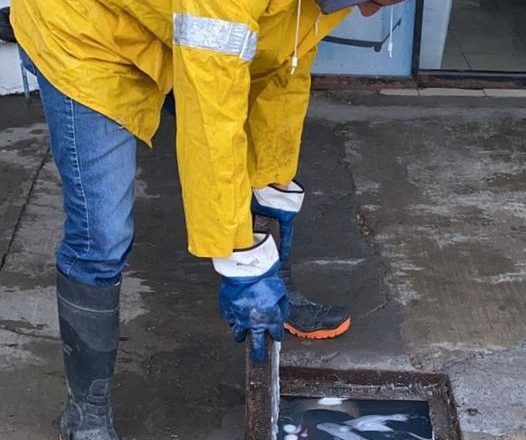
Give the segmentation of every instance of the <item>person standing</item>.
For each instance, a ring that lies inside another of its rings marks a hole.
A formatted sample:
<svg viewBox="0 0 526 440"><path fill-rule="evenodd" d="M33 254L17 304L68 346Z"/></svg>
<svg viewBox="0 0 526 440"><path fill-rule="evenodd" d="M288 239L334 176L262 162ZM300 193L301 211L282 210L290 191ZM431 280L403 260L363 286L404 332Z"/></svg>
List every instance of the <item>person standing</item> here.
<svg viewBox="0 0 526 440"><path fill-rule="evenodd" d="M66 218L63 239L56 252L58 309L69 397L60 424L60 440L117 440L109 397L118 344L120 277L133 243L133 186L136 164L136 137L149 144L158 126L165 95L173 89L177 110L177 158L182 186L189 252L198 257L211 258L222 280L219 296L222 317L232 328L236 341L242 341L251 332L255 359L263 360L265 333L280 341L285 327L298 336L314 338L335 337L349 329L350 319L345 310L308 301L292 285L289 262L294 222L304 199L304 188L295 181L302 131L310 93L310 71L318 42L350 13L353 0L210 0L199 2L188 0L13 0L11 19L25 66L36 75L50 132L52 154L62 180ZM270 216L280 223L280 243L275 243L271 235L253 231L253 214ZM383 0L358 5L365 15L395 1Z"/></svg>

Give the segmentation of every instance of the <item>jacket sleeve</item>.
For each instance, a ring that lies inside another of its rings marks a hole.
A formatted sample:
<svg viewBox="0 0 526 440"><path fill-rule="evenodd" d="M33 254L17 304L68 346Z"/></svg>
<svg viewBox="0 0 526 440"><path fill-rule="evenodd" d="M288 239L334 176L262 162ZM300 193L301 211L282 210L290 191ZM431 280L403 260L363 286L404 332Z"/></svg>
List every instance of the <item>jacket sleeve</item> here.
<svg viewBox="0 0 526 440"><path fill-rule="evenodd" d="M209 0L201 2L190 0L178 0L173 3L173 17L174 89L177 111L177 157L182 189L190 253L202 257L227 257L236 249L249 247L253 245L252 223L250 211L251 189L247 168L247 139L244 127L247 118L250 83L249 65L255 54L258 36L257 17L264 11L267 0Z"/></svg>

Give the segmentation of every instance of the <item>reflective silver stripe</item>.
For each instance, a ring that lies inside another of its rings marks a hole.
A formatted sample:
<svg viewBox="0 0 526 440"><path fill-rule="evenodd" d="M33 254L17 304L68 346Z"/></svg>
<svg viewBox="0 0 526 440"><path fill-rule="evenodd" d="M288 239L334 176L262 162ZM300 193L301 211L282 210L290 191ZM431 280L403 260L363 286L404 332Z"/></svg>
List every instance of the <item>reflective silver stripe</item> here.
<svg viewBox="0 0 526 440"><path fill-rule="evenodd" d="M173 22L174 26L174 44L187 47L209 50L231 55L235 55L244 60L250 62L254 57L256 52L258 37L257 33L250 30L247 24L241 23L237 23L204 17L199 17L186 14L174 14Z"/></svg>

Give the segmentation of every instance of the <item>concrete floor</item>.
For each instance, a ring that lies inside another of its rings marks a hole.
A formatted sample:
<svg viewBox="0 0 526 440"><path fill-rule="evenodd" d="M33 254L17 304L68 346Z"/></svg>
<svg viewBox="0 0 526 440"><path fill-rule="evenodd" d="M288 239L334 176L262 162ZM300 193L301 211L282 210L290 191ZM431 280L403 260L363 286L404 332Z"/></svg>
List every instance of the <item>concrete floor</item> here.
<svg viewBox="0 0 526 440"><path fill-rule="evenodd" d="M309 190L304 213L299 221L295 259L297 282L314 296L350 307L355 322L350 333L334 341L308 342L288 337L283 347L285 364L347 368L357 367L447 372L451 378L466 440L526 439L526 216L526 101L517 99L396 97L340 93L315 95L306 129L300 177ZM238 438L243 420L243 348L235 344L218 316L215 292L219 282L209 263L192 258L186 253L181 202L173 155L173 121L166 118L152 150L140 148L137 182L137 242L124 282L122 343L113 394L117 423L124 440L232 440ZM53 286L53 249L60 237L62 220L60 184L49 156L47 134L38 101L26 108L21 97L0 98L0 439L5 440L47 440L55 437L57 416L65 400Z"/></svg>

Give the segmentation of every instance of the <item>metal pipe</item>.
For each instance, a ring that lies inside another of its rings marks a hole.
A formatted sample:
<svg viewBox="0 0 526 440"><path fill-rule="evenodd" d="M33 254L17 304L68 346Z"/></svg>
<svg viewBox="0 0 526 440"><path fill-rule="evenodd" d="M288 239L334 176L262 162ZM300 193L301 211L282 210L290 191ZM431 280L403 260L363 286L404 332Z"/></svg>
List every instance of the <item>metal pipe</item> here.
<svg viewBox="0 0 526 440"><path fill-rule="evenodd" d="M277 418L279 414L279 343L271 341L269 336L266 340L267 350L267 359L263 362L256 362L252 359L250 339L246 345L246 408L245 431L245 440L275 440L277 435Z"/></svg>
<svg viewBox="0 0 526 440"><path fill-rule="evenodd" d="M246 397L245 440L277 440L277 426L279 414L280 380L279 376L280 350L281 344L274 342L267 334L266 343L267 358L265 362L259 363L253 361L251 353L251 342L249 337L246 347ZM275 242L279 244L279 222L274 218L256 215L254 219L254 230L269 233L273 236Z"/></svg>

